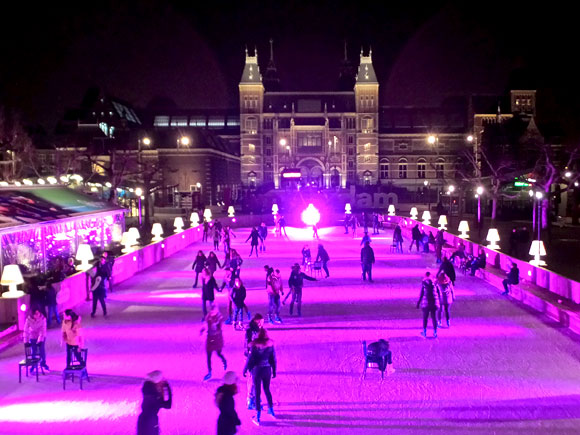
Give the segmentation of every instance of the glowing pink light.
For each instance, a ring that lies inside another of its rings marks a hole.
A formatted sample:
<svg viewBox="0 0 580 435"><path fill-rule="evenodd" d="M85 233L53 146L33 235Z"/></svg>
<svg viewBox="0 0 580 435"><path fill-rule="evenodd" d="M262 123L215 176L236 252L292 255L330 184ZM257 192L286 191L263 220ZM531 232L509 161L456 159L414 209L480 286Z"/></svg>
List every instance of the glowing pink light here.
<svg viewBox="0 0 580 435"><path fill-rule="evenodd" d="M236 222L236 218L234 218L236 217L232 218L232 222L236 223L234 222Z"/></svg>
<svg viewBox="0 0 580 435"><path fill-rule="evenodd" d="M318 224L320 220L320 212L315 208L313 204L309 204L307 208L302 212L301 217L302 220L305 224L310 226Z"/></svg>
<svg viewBox="0 0 580 435"><path fill-rule="evenodd" d="M20 309L23 313L24 312L27 310L27 305L23 303L24 304L21 304Z"/></svg>

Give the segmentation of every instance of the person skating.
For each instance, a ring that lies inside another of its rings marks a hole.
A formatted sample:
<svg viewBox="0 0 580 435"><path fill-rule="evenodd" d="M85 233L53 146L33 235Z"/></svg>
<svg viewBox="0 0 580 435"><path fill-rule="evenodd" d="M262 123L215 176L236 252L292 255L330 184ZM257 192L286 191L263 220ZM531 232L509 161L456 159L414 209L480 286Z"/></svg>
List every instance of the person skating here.
<svg viewBox="0 0 580 435"><path fill-rule="evenodd" d="M296 301L297 307L297 312L298 316L301 316L302 294L303 287L304 283L304 279L311 281L317 281L315 278L311 277L300 271L300 265L297 263L292 266L292 271L288 281L289 287L291 289L292 299L290 305L290 315L294 314L293 313L294 304Z"/></svg>
<svg viewBox="0 0 580 435"><path fill-rule="evenodd" d="M92 307L91 317L95 317L97 306L97 302L100 302L103 314L106 318L107 314L107 309L105 300L106 294L106 272L107 274L106 258L100 257L98 265L88 272L92 279L90 291L92 292L92 298L93 302Z"/></svg>
<svg viewBox="0 0 580 435"><path fill-rule="evenodd" d="M437 337L437 322L436 315L441 303L441 297L438 289L433 283L430 272L426 272L425 276L422 281L420 296L417 304L417 308L422 308L423 314L423 330L420 334L424 337L426 337L426 330L429 316L431 317L434 331L432 336Z"/></svg>
<svg viewBox="0 0 580 435"><path fill-rule="evenodd" d="M193 283L193 288L197 288L199 275L203 271L206 266L207 259L203 252L204 251L199 250L197 255L192 265L192 270L194 270L196 275L194 285Z"/></svg>
<svg viewBox="0 0 580 435"><path fill-rule="evenodd" d="M223 230L223 239L224 253L230 252L231 248L231 237L237 238L236 237L236 236L232 229L231 230L230 226L226 226Z"/></svg>
<svg viewBox="0 0 580 435"><path fill-rule="evenodd" d="M352 231L352 237L355 238L356 238L357 234L358 221L357 217L353 214L352 216L351 214L350 224Z"/></svg>
<svg viewBox="0 0 580 435"><path fill-rule="evenodd" d="M505 291L501 294L504 295L508 295L509 293L509 285L515 285L519 284L519 270L516 263L512 263L511 266L510 270L507 275L507 278L502 281Z"/></svg>
<svg viewBox="0 0 580 435"><path fill-rule="evenodd" d="M329 255L321 243L318 245L318 249L317 256L315 262L321 261L322 265L322 269L324 270L326 274L325 278L329 278L329 271L327 265L327 264L330 259Z"/></svg>
<svg viewBox="0 0 580 435"><path fill-rule="evenodd" d="M220 411L217 424L217 435L234 435L237 431L237 427L242 424L235 410L235 402L233 396L238 393L237 381L238 381L237 375L232 371L224 373L223 384L217 390L215 394L215 402Z"/></svg>
<svg viewBox="0 0 580 435"><path fill-rule="evenodd" d="M270 389L270 383L272 378L276 378L277 364L274 343L269 337L266 330L262 329L259 333L257 338L252 342L252 346L243 371L243 376L246 377L248 371L251 371L254 381L256 400L256 408L257 412L254 421L259 426L261 418L261 392L262 386L267 399L268 407L268 414L275 418L272 395Z"/></svg>
<svg viewBox="0 0 580 435"><path fill-rule="evenodd" d="M372 276L372 267L375 262L374 252L370 245L370 242L366 241L364 246L361 250L361 256L362 276L364 281L366 281L368 275L369 282L373 283Z"/></svg>
<svg viewBox="0 0 580 435"><path fill-rule="evenodd" d="M361 242L359 246L364 246L366 242L370 242L369 243L372 241L367 231L365 231L363 236L361 240Z"/></svg>
<svg viewBox="0 0 580 435"><path fill-rule="evenodd" d="M442 259L442 250L445 243L444 235L444 231L445 230L441 229L437 232L437 234L435 238L435 249L437 261L437 263L441 263ZM454 281L454 279L451 280Z"/></svg>
<svg viewBox="0 0 580 435"><path fill-rule="evenodd" d="M210 306L214 302L215 298L214 290L220 290L218 286L215 278L209 269L210 268L206 268L202 275L202 310L203 314L202 321L205 319L208 313L207 310L207 302L210 302Z"/></svg>
<svg viewBox="0 0 580 435"><path fill-rule="evenodd" d="M245 345L244 356L247 358L250 353L251 349L252 342L257 338L259 333L264 327L264 319L262 315L258 313L253 317L248 326L245 333ZM250 373L247 382L247 408L250 410L256 410L255 395L255 390L253 382L253 378Z"/></svg>
<svg viewBox="0 0 580 435"><path fill-rule="evenodd" d="M404 240L402 234L402 230L399 224L397 224L393 232L393 245L395 245L396 251L399 253L403 253L403 242Z"/></svg>
<svg viewBox="0 0 580 435"><path fill-rule="evenodd" d="M315 224L312 226L313 232L313 239L321 240L318 234L318 228L317 224Z"/></svg>
<svg viewBox="0 0 580 435"><path fill-rule="evenodd" d="M208 221L204 218L203 223L203 229L202 242L207 242L208 240L210 229L210 225Z"/></svg>
<svg viewBox="0 0 580 435"><path fill-rule="evenodd" d="M269 323L282 323L279 313L281 295L284 295L282 282L279 270L270 268L271 270L267 277L266 286L268 294L269 305L269 309L268 318Z"/></svg>
<svg viewBox="0 0 580 435"><path fill-rule="evenodd" d="M141 406L142 410L138 418L137 427L137 435L159 435L160 432L159 425L158 413L160 409L171 409L172 403L172 391L167 380L164 379L161 371L157 370L149 373L142 387L142 392L143 398Z"/></svg>
<svg viewBox="0 0 580 435"><path fill-rule="evenodd" d="M38 307L33 307L28 314L25 321L23 338L25 344L31 344L32 355L40 358L40 367L49 372L49 367L46 362L46 354L45 345L47 330L47 323L46 319ZM33 368L30 373L33 374Z"/></svg>
<svg viewBox="0 0 580 435"><path fill-rule="evenodd" d="M232 291L231 297L235 307L234 321L234 325L235 329L242 330L243 328L243 309L246 308L249 320L250 314L245 304L246 294L246 289L242 282L239 278L236 278L234 284ZM240 319L238 323L238 314Z"/></svg>
<svg viewBox="0 0 580 435"><path fill-rule="evenodd" d="M218 268L222 268L222 266L218 259L216 254L212 251L211 251L208 256L206 261L206 265L209 270L213 275L217 269Z"/></svg>
<svg viewBox="0 0 580 435"><path fill-rule="evenodd" d="M350 226L350 217L351 215L347 213L348 214L345 214L344 222L344 226L345 230L344 234L348 234L349 231L348 230Z"/></svg>
<svg viewBox="0 0 580 435"><path fill-rule="evenodd" d="M266 240L268 234L268 230L266 225L263 221L259 227L258 226L258 231L261 239L260 240L260 251L261 251L265 252L266 250L265 240Z"/></svg>
<svg viewBox="0 0 580 435"><path fill-rule="evenodd" d="M229 265L232 270L232 275L234 279L236 278L240 278L241 269L242 263L243 265L243 260L239 254L235 249L231 249L231 256Z"/></svg>
<svg viewBox="0 0 580 435"><path fill-rule="evenodd" d="M311 253L309 245L304 245L301 252L302 254L302 264L303 266L307 266L311 261Z"/></svg>
<svg viewBox="0 0 580 435"><path fill-rule="evenodd" d="M456 274L455 269L452 262L445 255L437 273L437 277L438 276L442 273L444 273L450 279L454 286L456 278Z"/></svg>
<svg viewBox="0 0 580 435"><path fill-rule="evenodd" d="M63 341L66 345L66 365L68 368L71 364L73 352L74 353L77 361L84 365L84 363L80 349L84 348L85 341L80 318L72 309L66 309L63 315L63 321L61 327Z"/></svg>
<svg viewBox="0 0 580 435"><path fill-rule="evenodd" d="M200 329L200 336L207 330L206 347L206 355L208 372L203 381L209 380L212 375L212 368L211 361L212 353L215 352L221 360L225 371L227 368L227 362L222 353L224 343L222 330L223 318L219 311L217 303L214 301L211 305L210 312L206 315L205 320L206 324Z"/></svg>
<svg viewBox="0 0 580 435"><path fill-rule="evenodd" d="M412 231L412 239L411 244L409 248L409 252L412 252L413 245L415 244L418 252L420 251L421 232L417 223L413 228Z"/></svg>
<svg viewBox="0 0 580 435"><path fill-rule="evenodd" d="M221 238L221 230L216 224L213 229L213 238L214 250L219 250L219 246Z"/></svg>
<svg viewBox="0 0 580 435"><path fill-rule="evenodd" d="M282 214L279 219L278 223L280 230L280 236L284 235L287 239L288 237L286 230L286 221L284 216Z"/></svg>
<svg viewBox="0 0 580 435"><path fill-rule="evenodd" d="M262 239L256 227L253 227L250 234L246 240L246 242L250 240L251 238L251 251L249 257L251 257L253 253L255 249L256 257L258 257L258 251L259 241L262 240Z"/></svg>
<svg viewBox="0 0 580 435"><path fill-rule="evenodd" d="M442 324L442 311L445 310L445 312L447 327L450 327L450 305L454 302L455 298L454 293L453 283L447 275L443 272L437 276L437 281L436 285L438 289L441 296L441 305L438 312L438 325L441 326Z"/></svg>

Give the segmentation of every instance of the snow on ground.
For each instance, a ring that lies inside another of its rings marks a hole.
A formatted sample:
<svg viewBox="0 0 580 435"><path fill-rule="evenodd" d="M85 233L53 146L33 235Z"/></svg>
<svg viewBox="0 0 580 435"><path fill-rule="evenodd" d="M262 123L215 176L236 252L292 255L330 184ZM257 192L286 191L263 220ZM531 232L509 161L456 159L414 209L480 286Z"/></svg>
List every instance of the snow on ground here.
<svg viewBox="0 0 580 435"><path fill-rule="evenodd" d="M452 307L452 327L440 329L438 339L421 339L420 311L415 308L421 277L426 269L435 270L433 254L390 254L391 230L372 239L378 261L373 270L375 284L361 282L359 239L344 235L342 228L320 229L321 238L330 255L330 278L305 283L302 318L288 316L288 305L283 307L284 324L269 327L276 344L279 366L278 377L271 382L277 420L265 416L259 429L251 423L251 413L245 409L246 380L241 378L236 403L242 422L239 433L301 434L448 433L580 433L580 342L529 310L499 295L499 291L476 278L459 276L456 288L457 301ZM141 400L140 389L145 373L160 368L174 387L174 409L160 411L162 434L214 434L218 412L212 398L223 374L221 364L214 354L214 378L207 382L201 381L206 372L204 337L200 336L201 302L199 289L193 290L191 264L198 249L210 250L210 243L190 247L117 287L108 299L110 317L90 319L88 303L81 310L88 340L90 381L83 392L69 382L63 392L60 371L64 365L64 350L59 347L59 330L50 330L47 347L48 361L53 371L38 383L28 378L18 385L17 366L22 348L16 346L0 354L0 434L133 434ZM249 290L247 302L252 312L267 313L263 265L279 267L286 282L292 264L300 260L300 248L307 242L315 252L310 230L289 229L290 241L268 237L266 254L245 260L241 274ZM390 339L396 372L381 382L379 371L368 369L366 380L362 379L363 359L362 340L373 341L379 338ZM243 366L243 334L227 326L224 352L230 368L240 374ZM247 258L249 246L243 243L249 231L239 230L233 246ZM222 312L226 316L225 294L218 294Z"/></svg>

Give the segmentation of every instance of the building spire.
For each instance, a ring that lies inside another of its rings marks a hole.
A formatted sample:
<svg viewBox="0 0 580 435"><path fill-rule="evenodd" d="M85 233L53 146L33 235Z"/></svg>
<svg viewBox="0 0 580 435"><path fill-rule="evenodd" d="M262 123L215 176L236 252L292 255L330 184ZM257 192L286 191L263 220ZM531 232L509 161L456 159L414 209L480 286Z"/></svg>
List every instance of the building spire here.
<svg viewBox="0 0 580 435"><path fill-rule="evenodd" d="M269 43L270 41L270 62L273 63L274 61L273 43L273 38L270 38Z"/></svg>
<svg viewBox="0 0 580 435"><path fill-rule="evenodd" d="M269 43L270 41L270 59L268 63L264 79L264 84L267 91L280 91L280 81L278 75L276 66L274 62L273 45L273 38L270 38Z"/></svg>

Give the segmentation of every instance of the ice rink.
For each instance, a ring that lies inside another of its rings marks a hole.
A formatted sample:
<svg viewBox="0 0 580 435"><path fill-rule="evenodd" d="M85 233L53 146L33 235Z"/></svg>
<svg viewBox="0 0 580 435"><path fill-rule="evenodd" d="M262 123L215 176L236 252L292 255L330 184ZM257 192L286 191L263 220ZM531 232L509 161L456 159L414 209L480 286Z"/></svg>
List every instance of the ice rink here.
<svg viewBox="0 0 580 435"><path fill-rule="evenodd" d="M288 316L288 304L282 308L283 325L268 325L276 346L279 370L272 384L277 420L264 415L261 428L251 424L252 412L245 409L246 384L240 373L244 365L243 333L226 326L224 356L241 378L235 406L242 421L239 434L269 433L273 434L488 433L580 433L580 341L531 311L500 295L499 291L479 279L458 274L450 328L440 328L438 338L422 339L420 312L416 308L421 278L427 269L437 271L433 254L390 254L391 230L372 237L377 262L373 270L374 284L362 283L360 261L360 236L355 240L340 227L318 231L330 256L330 278L304 284L302 318ZM53 371L36 383L31 377L18 384L18 364L23 350L19 345L0 354L0 434L135 434L144 374L157 368L163 371L174 389L173 409L160 411L161 434L215 434L218 411L213 397L223 375L222 365L214 354L214 377L205 383L205 337L200 335L201 304L200 289L192 289L193 276L191 265L198 248L208 253L211 243L194 245L118 286L107 300L110 316L91 319L88 302L80 310L87 340L90 381L83 391L69 382L63 392L60 372L66 363L58 329L50 329L47 341L47 361ZM249 260L248 230L238 230L232 246L245 257L241 275L248 289L247 305L252 313L267 314L264 264L280 268L286 287L291 265L301 259L300 249L307 242L316 251L310 230L289 228L290 241L267 237L267 251ZM362 380L363 360L362 340L373 341L381 337L390 340L396 372L382 381L377 370L370 369ZM217 294L223 316L227 317L226 294Z"/></svg>

